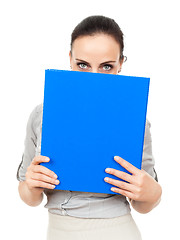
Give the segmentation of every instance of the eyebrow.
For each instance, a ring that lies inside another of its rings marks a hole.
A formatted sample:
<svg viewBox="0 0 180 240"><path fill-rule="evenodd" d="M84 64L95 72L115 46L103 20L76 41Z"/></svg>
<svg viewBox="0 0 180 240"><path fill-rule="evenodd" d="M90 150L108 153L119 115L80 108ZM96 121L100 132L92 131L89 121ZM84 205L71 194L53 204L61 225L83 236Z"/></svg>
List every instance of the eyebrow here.
<svg viewBox="0 0 180 240"><path fill-rule="evenodd" d="M89 63L83 60L79 59L76 58L75 60L81 61L87 64L89 64ZM100 64L100 65L112 62L117 62L115 61L107 61Z"/></svg>

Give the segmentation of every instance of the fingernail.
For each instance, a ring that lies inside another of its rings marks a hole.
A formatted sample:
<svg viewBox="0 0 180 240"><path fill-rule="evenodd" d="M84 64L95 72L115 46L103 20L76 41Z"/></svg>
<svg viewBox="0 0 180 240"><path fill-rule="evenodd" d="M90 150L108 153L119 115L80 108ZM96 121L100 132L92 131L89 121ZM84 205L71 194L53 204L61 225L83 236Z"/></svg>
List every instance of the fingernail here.
<svg viewBox="0 0 180 240"><path fill-rule="evenodd" d="M118 156L114 156L114 159L117 160L118 160Z"/></svg>
<svg viewBox="0 0 180 240"><path fill-rule="evenodd" d="M48 161L50 160L49 157L46 157L45 160Z"/></svg>
<svg viewBox="0 0 180 240"><path fill-rule="evenodd" d="M107 176L104 180L108 182L109 178L108 180Z"/></svg>
<svg viewBox="0 0 180 240"><path fill-rule="evenodd" d="M110 169L108 168L105 169L106 172L110 172Z"/></svg>
<svg viewBox="0 0 180 240"><path fill-rule="evenodd" d="M56 179L55 184L59 184L59 180L57 180Z"/></svg>
<svg viewBox="0 0 180 240"><path fill-rule="evenodd" d="M57 175L55 173L53 177L56 179L57 179Z"/></svg>

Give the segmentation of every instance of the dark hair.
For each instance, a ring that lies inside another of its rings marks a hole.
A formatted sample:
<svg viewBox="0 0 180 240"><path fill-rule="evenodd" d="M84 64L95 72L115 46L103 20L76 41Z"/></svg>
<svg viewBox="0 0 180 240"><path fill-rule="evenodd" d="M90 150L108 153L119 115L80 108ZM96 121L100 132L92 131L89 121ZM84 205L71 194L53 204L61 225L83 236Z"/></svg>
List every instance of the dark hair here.
<svg viewBox="0 0 180 240"><path fill-rule="evenodd" d="M119 43L120 47L120 59L124 59L123 51L124 49L124 35L119 26L114 20L108 17L103 16L99 15L93 15L95 16L90 16L81 21L75 28L72 33L71 36L71 44L70 42L71 52L73 43L78 37L83 36L88 36L88 35L92 36L96 34L97 33L103 33L111 36Z"/></svg>

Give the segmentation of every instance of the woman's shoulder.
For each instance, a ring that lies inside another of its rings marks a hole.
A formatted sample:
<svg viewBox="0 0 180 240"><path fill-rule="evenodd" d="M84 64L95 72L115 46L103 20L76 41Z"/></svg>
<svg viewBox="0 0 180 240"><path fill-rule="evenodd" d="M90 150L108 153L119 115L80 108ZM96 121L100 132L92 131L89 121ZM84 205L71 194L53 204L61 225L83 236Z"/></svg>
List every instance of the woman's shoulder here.
<svg viewBox="0 0 180 240"><path fill-rule="evenodd" d="M31 110L29 117L29 119L34 120L38 115L42 114L43 106L43 104L41 103L37 105Z"/></svg>
<svg viewBox="0 0 180 240"><path fill-rule="evenodd" d="M145 142L151 142L152 141L151 138L151 121L150 123L149 119L146 118L145 130L144 137Z"/></svg>
<svg viewBox="0 0 180 240"><path fill-rule="evenodd" d="M37 114L42 114L43 108L43 103L39 103L41 104L36 105L34 109L32 110L34 110L34 114L39 115Z"/></svg>
<svg viewBox="0 0 180 240"><path fill-rule="evenodd" d="M146 118L146 127L150 128L151 126L151 125L150 121Z"/></svg>
<svg viewBox="0 0 180 240"><path fill-rule="evenodd" d="M42 103L41 103L37 105L36 105L31 112L29 120L31 121L33 131L37 134L37 132L39 132L41 128L42 122L43 105Z"/></svg>

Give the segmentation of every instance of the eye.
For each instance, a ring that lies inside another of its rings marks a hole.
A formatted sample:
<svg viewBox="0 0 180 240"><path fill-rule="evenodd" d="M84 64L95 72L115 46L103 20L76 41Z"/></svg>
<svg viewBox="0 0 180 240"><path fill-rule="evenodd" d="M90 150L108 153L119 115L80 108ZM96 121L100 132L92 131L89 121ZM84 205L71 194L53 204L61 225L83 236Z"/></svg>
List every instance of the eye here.
<svg viewBox="0 0 180 240"><path fill-rule="evenodd" d="M107 64L103 66L103 70L108 71L109 71L114 67L112 66L113 65Z"/></svg>
<svg viewBox="0 0 180 240"><path fill-rule="evenodd" d="M83 63L77 63L78 67L81 69L87 69L87 64Z"/></svg>

